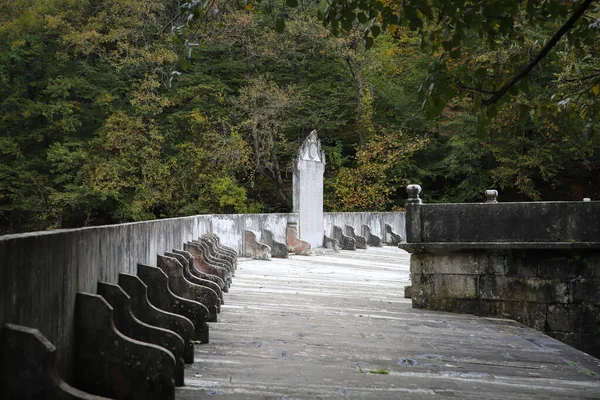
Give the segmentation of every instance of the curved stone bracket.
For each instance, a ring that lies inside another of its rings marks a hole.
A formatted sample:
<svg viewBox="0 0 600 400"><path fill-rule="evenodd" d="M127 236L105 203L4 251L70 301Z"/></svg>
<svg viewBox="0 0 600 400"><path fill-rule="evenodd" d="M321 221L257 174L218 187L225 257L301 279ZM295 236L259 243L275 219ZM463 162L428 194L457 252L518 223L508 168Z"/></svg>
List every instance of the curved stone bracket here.
<svg viewBox="0 0 600 400"><path fill-rule="evenodd" d="M79 292L76 296L75 319L75 346L74 371L76 386L88 392L117 399L138 399L173 400L175 396L175 359L170 352L161 347L129 338L117 330L113 323L113 309L101 296Z"/></svg>
<svg viewBox="0 0 600 400"><path fill-rule="evenodd" d="M237 262L238 252L234 249L232 247L226 246L220 243L220 239L218 235L214 233L208 233L202 236L204 237L213 240L218 248L225 253L229 254L235 261L237 268Z"/></svg>
<svg viewBox="0 0 600 400"><path fill-rule="evenodd" d="M56 369L56 360L57 354L56 347L42 335L39 330L23 326L6 323L2 329L0 346L2 353L0 368L0 398L5 399L88 400L109 400L109 399L84 392L71 386L62 380Z"/></svg>
<svg viewBox="0 0 600 400"><path fill-rule="evenodd" d="M226 286L225 282L221 278L217 276L212 274L208 274L200 270L200 263L192 253L188 251L179 249L173 249L174 253L182 255L188 259L189 272L194 276L198 278L206 280L212 282L217 285L222 292L224 292L223 288Z"/></svg>
<svg viewBox="0 0 600 400"><path fill-rule="evenodd" d="M220 300L216 293L211 289L193 283L186 279L184 275L183 266L176 258L159 255L157 257L157 266L169 277L168 284L172 292L181 297L203 304L208 310L207 322L217 322L218 307L220 304Z"/></svg>
<svg viewBox="0 0 600 400"><path fill-rule="evenodd" d="M307 242L299 239L298 235L298 231L292 226L288 225L286 231L286 239L287 245L289 249L293 254L300 255L311 255L311 245Z"/></svg>
<svg viewBox="0 0 600 400"><path fill-rule="evenodd" d="M261 229L261 237L265 244L269 246L271 250L272 257L281 258L289 258L288 246L284 243L278 242L274 239L274 235L272 231L265 229Z"/></svg>
<svg viewBox="0 0 600 400"><path fill-rule="evenodd" d="M218 246L213 236L209 236L203 235L197 241L203 242L207 245L210 255L215 258L227 264L227 265L233 277L237 266L237 256L233 256L228 252L224 251Z"/></svg>
<svg viewBox="0 0 600 400"><path fill-rule="evenodd" d="M205 251L199 243L188 243L183 244L183 249L191 254L194 258L194 268L205 274L214 275L218 277L222 280L223 284L221 288L224 292L228 292L229 285L230 281L229 276L229 272L223 267L211 263L206 259Z"/></svg>
<svg viewBox="0 0 600 400"><path fill-rule="evenodd" d="M337 226L333 226L333 236L338 242L338 243L343 250L356 250L356 243L355 239L349 236L345 235L341 227Z"/></svg>
<svg viewBox="0 0 600 400"><path fill-rule="evenodd" d="M365 237L367 244L368 245L375 247L382 247L382 241L380 237L372 233L371 228L367 225L362 224L362 233L363 237Z"/></svg>
<svg viewBox="0 0 600 400"><path fill-rule="evenodd" d="M194 334L194 339L198 340L202 343L208 343L209 337L209 328L207 324L208 312L207 308L203 305L195 301L189 300L174 294L170 289L168 283L168 278L162 270L158 268L141 264L138 264L138 277L148 286L148 296L151 302L158 307L167 311L182 315L192 321L195 327Z"/></svg>
<svg viewBox="0 0 600 400"><path fill-rule="evenodd" d="M220 258L219 256L215 255L208 242L199 240L193 240L191 243L195 244L201 248L203 252L203 256L206 261L212 265L217 267L224 268L227 272L227 278L230 284L231 283L234 270L233 266L231 262L225 259Z"/></svg>
<svg viewBox="0 0 600 400"><path fill-rule="evenodd" d="M339 245L338 240L335 239L327 236L328 235L324 234L323 247L330 249L337 253L340 249Z"/></svg>
<svg viewBox="0 0 600 400"><path fill-rule="evenodd" d="M130 307L134 315L139 319L145 323L167 329L176 333L183 339L185 345L183 358L185 363L194 363L194 352L192 340L194 336L194 324L187 318L181 315L169 312L156 307L148 300L147 287L138 276L120 273L118 279L119 286L130 296Z"/></svg>
<svg viewBox="0 0 600 400"><path fill-rule="evenodd" d="M217 303L217 312L220 312L221 308L221 304L223 304L223 293L219 285L212 281L205 279L200 278L190 272L190 263L193 263L193 257L187 251L187 258L186 255L174 252L165 252L165 256L174 258L178 260L183 267L183 272L186 279L192 283L208 288L214 291L217 295L219 300Z"/></svg>
<svg viewBox="0 0 600 400"><path fill-rule="evenodd" d="M260 242L256 239L256 235L253 231L245 230L245 241L246 247L245 256L254 259L267 260L271 260L271 248L267 245Z"/></svg>
<svg viewBox="0 0 600 400"><path fill-rule="evenodd" d="M346 235L353 238L356 242L356 248L359 249L367 249L367 241L365 237L360 235L356 235L354 227L350 226L351 225L346 225L345 227L346 231Z"/></svg>
<svg viewBox="0 0 600 400"><path fill-rule="evenodd" d="M385 224L385 243L392 246L397 246L401 243L403 242L401 235L398 234L394 232L392 226L388 224Z"/></svg>
<svg viewBox="0 0 600 400"><path fill-rule="evenodd" d="M174 332L158 327L147 324L136 318L131 311L130 304L130 297L117 285L102 282L98 282L97 289L97 293L103 297L113 308L113 321L115 326L120 332L129 337L136 340L157 345L169 351L174 357L176 362L175 375L175 382L176 386L184 386L184 363L183 358L184 346L184 342L182 338Z"/></svg>

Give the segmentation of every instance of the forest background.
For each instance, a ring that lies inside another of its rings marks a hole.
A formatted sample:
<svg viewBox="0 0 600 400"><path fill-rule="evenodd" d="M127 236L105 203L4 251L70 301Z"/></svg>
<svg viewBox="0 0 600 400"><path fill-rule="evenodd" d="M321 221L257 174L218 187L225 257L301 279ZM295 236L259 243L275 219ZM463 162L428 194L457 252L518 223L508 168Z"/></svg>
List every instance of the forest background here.
<svg viewBox="0 0 600 400"><path fill-rule="evenodd" d="M484 85L469 89L458 77L502 83L540 48L569 15L549 9L546 24L517 23L509 28L520 40L504 42L501 35L485 42L477 32L465 32L458 46L423 47L423 36L440 29L433 23L411 30L394 24L364 32L360 14L341 35L320 22L327 3L289 0L276 6L228 0L206 1L201 10L188 8L193 2L167 0L24 0L0 2L0 234L104 224L207 213L288 212L291 208L291 177L297 148L310 131L316 128L326 153L325 204L327 211L382 211L402 208L406 183L421 183L425 202L483 201L484 189L498 188L502 201L600 199L600 135L598 131L600 75L598 34L571 46L558 44L519 84L507 100L486 109L484 125L477 94ZM597 7L584 15L583 23L597 34L600 17ZM441 89L446 100L431 107L426 96ZM437 89L428 81L437 75Z"/></svg>

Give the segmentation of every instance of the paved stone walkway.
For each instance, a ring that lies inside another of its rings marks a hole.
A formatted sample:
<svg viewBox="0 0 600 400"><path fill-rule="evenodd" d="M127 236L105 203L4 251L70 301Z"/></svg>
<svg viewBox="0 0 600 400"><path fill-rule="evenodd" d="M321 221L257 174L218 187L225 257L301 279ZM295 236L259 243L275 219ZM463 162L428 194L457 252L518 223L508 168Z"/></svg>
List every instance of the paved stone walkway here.
<svg viewBox="0 0 600 400"><path fill-rule="evenodd" d="M403 287L408 283L409 255L399 249L387 247L315 257L296 256L287 260L241 262L217 323L211 323L210 344L196 346L196 363L186 369L186 386L177 390L177 399L422 399L452 397L463 399L600 399L600 361L513 321L411 309L410 301L403 298Z"/></svg>

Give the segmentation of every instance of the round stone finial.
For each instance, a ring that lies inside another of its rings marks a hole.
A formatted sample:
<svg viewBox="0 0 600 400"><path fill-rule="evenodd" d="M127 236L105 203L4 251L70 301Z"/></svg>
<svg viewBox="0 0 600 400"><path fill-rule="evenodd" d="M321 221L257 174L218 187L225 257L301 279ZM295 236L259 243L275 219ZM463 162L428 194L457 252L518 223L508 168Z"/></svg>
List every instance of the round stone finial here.
<svg viewBox="0 0 600 400"><path fill-rule="evenodd" d="M486 203L497 203L498 191L496 190L491 189L485 191L486 201Z"/></svg>
<svg viewBox="0 0 600 400"><path fill-rule="evenodd" d="M421 189L420 185L415 184L411 184L406 187L407 195L408 193L408 198L407 203L412 204L419 204L421 203L421 199L419 198L419 194L420 194L422 189Z"/></svg>

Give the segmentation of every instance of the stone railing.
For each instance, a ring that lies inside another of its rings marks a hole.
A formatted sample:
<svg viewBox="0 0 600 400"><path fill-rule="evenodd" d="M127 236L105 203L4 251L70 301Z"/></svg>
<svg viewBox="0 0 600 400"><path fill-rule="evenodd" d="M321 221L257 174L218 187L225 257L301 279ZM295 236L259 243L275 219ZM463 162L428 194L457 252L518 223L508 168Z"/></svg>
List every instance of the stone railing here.
<svg viewBox="0 0 600 400"><path fill-rule="evenodd" d="M0 334L0 399L83 399L120 398L158 400L171 400L175 398L175 387L184 385L184 364L194 363L193 343L209 343L209 322L216 322L223 300L223 294L237 266L236 252L220 244L218 236L207 234L183 245L190 245L194 255L178 248L156 255L156 267L137 263L136 274L119 273L115 283L109 283L107 274L119 270L113 266L100 268L97 275L88 275L85 282L80 281L78 272L90 272L85 265L63 276L64 269L33 269L38 273L29 280L18 282L21 293L7 290L12 300L12 311L2 307L4 322ZM52 262L62 262L57 251L65 251L64 247L48 247L43 255ZM55 347L40 330L44 330L62 345ZM88 292L77 287L87 287L99 276L96 286ZM94 248L93 243L82 241L78 246ZM57 239L72 245L64 236ZM2 305L10 300L4 295ZM29 300L22 296L33 293ZM43 264L44 257L37 260Z"/></svg>
<svg viewBox="0 0 600 400"><path fill-rule="evenodd" d="M119 291L110 285L120 285L131 298L131 307L150 308L144 302L131 295L128 290L140 291L132 277L142 279L146 285L153 304L160 302L167 311L173 312L179 306L189 322L195 320L194 340L208 341L207 322L214 321L220 306L218 301L228 289L235 271L237 256L246 254L248 249L247 231L255 232L254 238L259 242L267 239L271 245L262 245L262 251L254 252L264 258L271 257L264 251L276 249L272 256L286 256L286 250L295 254L310 254L310 245L297 237L298 213L283 214L253 214L205 215L116 225L0 236L0 328L6 323L27 328L16 328L15 337L27 336L34 347L39 345L41 334L59 349L50 356L58 374L71 383L75 371L73 362L76 350L75 329L77 304L92 309L106 319L112 303L94 297L99 291L98 281L105 294L112 293L114 301L124 301ZM369 213L340 213L334 218L343 225L369 223ZM385 221L403 234L403 213L388 213ZM185 332L185 320L177 329L177 321L171 321L172 329L182 337L191 334ZM338 248L335 241L323 235L326 247L333 252ZM155 315L148 318L164 328L164 317ZM127 328L131 323L124 312L120 319ZM377 232L383 224L373 225L372 232ZM181 363L175 359L174 367L181 371ZM186 257L194 257L187 260L193 266L185 268ZM176 348L172 338L166 347ZM371 220L377 220L379 213L375 213ZM162 295L157 287L164 287ZM211 241L208 233L214 234ZM186 302L184 296L192 299ZM202 235L206 240L198 240Z"/></svg>
<svg viewBox="0 0 600 400"><path fill-rule="evenodd" d="M407 189L409 196L406 206L406 226L407 242L398 246L411 253L412 303L413 307L512 318L598 357L600 353L600 202L556 202L498 203L495 199L496 191L485 192L489 202L474 204L423 204L419 198L420 187L411 184Z"/></svg>

